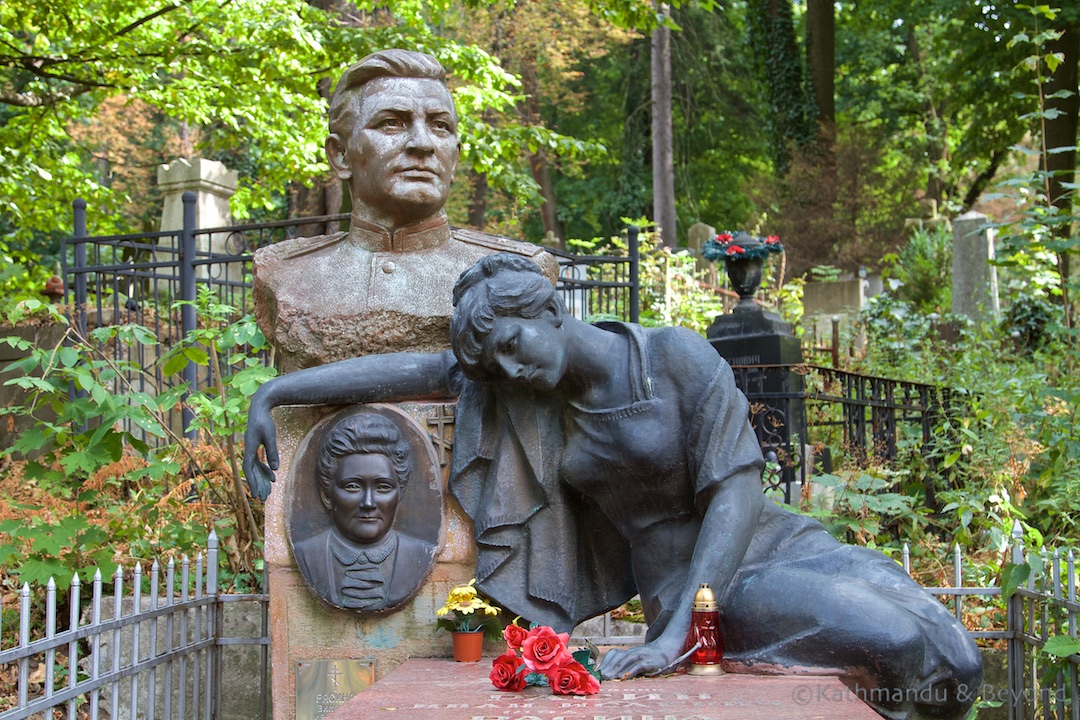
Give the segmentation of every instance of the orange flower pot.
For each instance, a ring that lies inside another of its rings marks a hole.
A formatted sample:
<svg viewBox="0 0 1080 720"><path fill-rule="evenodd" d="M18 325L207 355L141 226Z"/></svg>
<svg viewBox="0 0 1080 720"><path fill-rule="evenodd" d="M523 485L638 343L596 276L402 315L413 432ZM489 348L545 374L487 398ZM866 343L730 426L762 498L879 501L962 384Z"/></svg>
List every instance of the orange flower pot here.
<svg viewBox="0 0 1080 720"><path fill-rule="evenodd" d="M481 630L476 632L452 632L453 649L454 659L459 662L476 662L480 661L482 654L484 633Z"/></svg>

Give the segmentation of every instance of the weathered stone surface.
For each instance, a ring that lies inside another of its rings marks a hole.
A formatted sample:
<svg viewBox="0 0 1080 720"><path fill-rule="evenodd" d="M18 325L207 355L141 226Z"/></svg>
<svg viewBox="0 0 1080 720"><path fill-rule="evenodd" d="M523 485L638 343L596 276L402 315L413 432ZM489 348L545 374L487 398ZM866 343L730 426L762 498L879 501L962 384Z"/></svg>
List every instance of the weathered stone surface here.
<svg viewBox="0 0 1080 720"><path fill-rule="evenodd" d="M996 269L990 262L995 258L994 231L985 227L989 219L986 215L972 211L957 217L953 224L954 236L952 271L952 313L965 315L978 322L994 320L999 312L999 302Z"/></svg>
<svg viewBox="0 0 1080 720"><path fill-rule="evenodd" d="M294 694L296 661L339 658L374 659L377 680L410 657L449 657L452 653L450 635L434 631L435 611L441 606L451 586L466 583L472 576L475 558L471 524L448 494L443 510L443 529L435 569L416 597L404 605L400 611L384 617L362 617L351 611L336 609L319 600L306 585L291 555L285 528L285 504L290 497L291 465L304 435L323 416L339 409L289 407L275 410L281 465L276 486L265 504L265 557L270 577L270 623L274 720L291 720L295 717ZM409 403L398 406L424 426L428 417L447 412L444 404ZM445 492L445 467L439 478Z"/></svg>
<svg viewBox="0 0 1080 720"><path fill-rule="evenodd" d="M182 193L192 191L197 194L196 209L197 228L222 228L230 224L229 200L237 189L238 173L217 161L200 158L181 158L167 164L158 165L157 174L158 186L164 197L160 230L178 229L182 227Z"/></svg>
<svg viewBox="0 0 1080 720"><path fill-rule="evenodd" d="M825 676L758 676L731 674L712 677L695 677L680 673L672 676L603 683L598 695L581 697L553 695L548 688L531 687L520 693L500 692L489 681L490 661L473 663L412 659L327 716L327 720L373 720L384 717L399 720L662 720L750 720L754 718L773 720L875 720L880 717L853 692L843 685L838 678Z"/></svg>
<svg viewBox="0 0 1080 720"><path fill-rule="evenodd" d="M696 266L698 270L707 273L708 282L713 285L717 285L717 264L706 260L703 256L703 247L707 241L716 237L717 232L715 228L702 222L697 222L688 229L688 243L696 258Z"/></svg>
<svg viewBox="0 0 1080 720"><path fill-rule="evenodd" d="M540 246L456 228L451 231L442 215L439 223L427 222L389 234L359 226L355 219L349 233L286 241L257 250L254 261L254 289L257 322L269 340L278 347L286 371L369 354L396 352L440 352L448 348L453 286L461 272L489 253L503 251L514 252L534 259L554 283L558 271L553 257Z"/></svg>

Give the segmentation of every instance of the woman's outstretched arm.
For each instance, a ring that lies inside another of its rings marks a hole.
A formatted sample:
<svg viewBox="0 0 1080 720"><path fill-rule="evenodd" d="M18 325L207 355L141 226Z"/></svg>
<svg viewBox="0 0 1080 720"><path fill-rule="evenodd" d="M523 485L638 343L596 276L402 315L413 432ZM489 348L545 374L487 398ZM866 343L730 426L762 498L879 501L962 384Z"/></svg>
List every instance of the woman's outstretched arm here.
<svg viewBox="0 0 1080 720"><path fill-rule="evenodd" d="M262 385L252 398L245 435L243 470L252 494L262 499L269 495L279 461L276 443L276 430L270 410L281 405L322 405L454 398L457 394L459 382L456 361L451 351L438 354L400 353L363 356L290 373L273 379ZM259 458L259 447L265 447L266 463Z"/></svg>
<svg viewBox="0 0 1080 720"><path fill-rule="evenodd" d="M690 628L693 597L701 582L709 583L720 599L740 566L755 529L764 502L759 474L747 471L726 480L714 493L705 513L683 589L664 629L656 639L639 647L626 650L613 649L606 654L601 665L601 673L608 679L656 674L668 667L683 653Z"/></svg>

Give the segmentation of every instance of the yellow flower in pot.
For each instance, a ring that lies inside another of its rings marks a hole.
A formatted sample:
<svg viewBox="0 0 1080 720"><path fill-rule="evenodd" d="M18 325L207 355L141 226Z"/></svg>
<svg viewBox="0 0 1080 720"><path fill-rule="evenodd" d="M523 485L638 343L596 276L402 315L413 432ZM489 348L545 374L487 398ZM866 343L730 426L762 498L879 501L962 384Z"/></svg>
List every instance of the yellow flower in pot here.
<svg viewBox="0 0 1080 720"><path fill-rule="evenodd" d="M485 635L493 639L501 638L502 629L497 617L501 611L499 607L489 602L476 591L474 578L466 585L457 586L451 589L443 606L437 610L438 619L435 628L451 631L453 638L455 660L467 662L479 661L482 653L482 645Z"/></svg>

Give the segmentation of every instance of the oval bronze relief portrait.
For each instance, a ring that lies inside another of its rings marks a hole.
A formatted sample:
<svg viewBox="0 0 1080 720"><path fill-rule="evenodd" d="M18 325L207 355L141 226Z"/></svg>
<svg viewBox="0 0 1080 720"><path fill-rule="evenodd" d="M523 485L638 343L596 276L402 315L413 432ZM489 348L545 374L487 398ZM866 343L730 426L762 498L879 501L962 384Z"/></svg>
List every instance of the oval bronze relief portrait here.
<svg viewBox="0 0 1080 720"><path fill-rule="evenodd" d="M365 613L391 613L415 595L431 571L440 539L442 507L439 467L426 432L404 412L390 405L366 405L343 410L319 421L299 446L286 501L286 530L295 558L308 587L319 597L333 606Z"/></svg>

